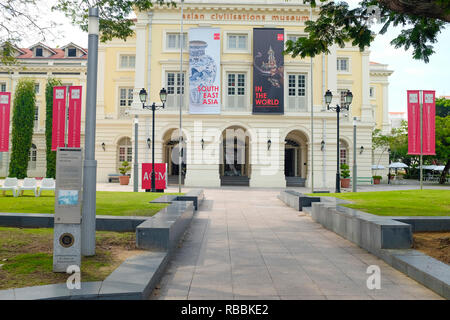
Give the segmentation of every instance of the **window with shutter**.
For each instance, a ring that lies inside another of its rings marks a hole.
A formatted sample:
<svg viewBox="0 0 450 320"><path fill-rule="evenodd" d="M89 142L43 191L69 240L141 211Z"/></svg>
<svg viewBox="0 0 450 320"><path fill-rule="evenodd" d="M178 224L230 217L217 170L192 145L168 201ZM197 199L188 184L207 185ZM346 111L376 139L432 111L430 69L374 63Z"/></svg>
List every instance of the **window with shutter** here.
<svg viewBox="0 0 450 320"><path fill-rule="evenodd" d="M306 74L288 74L288 102L287 111L299 112L303 111L307 111L306 88Z"/></svg>

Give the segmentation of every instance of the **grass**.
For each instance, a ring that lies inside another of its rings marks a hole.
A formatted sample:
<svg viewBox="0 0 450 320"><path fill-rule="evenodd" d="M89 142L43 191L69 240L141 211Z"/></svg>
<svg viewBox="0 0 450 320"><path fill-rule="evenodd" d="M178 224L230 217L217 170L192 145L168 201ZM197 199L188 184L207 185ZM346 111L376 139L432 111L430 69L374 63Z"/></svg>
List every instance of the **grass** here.
<svg viewBox="0 0 450 320"><path fill-rule="evenodd" d="M163 195L169 195L165 193L127 192L116 192L98 191L96 204L97 208L97 215L132 216L151 216L167 206L167 204L149 204L149 201L153 200ZM11 192L7 192L5 196L0 194L0 212L13 213L54 213L54 204L55 200L53 192L49 191L43 191L40 197L35 197L32 191L25 191L23 196L15 198L12 196Z"/></svg>
<svg viewBox="0 0 450 320"><path fill-rule="evenodd" d="M52 273L53 229L24 229L0 227L0 272L0 290L5 289L59 283L64 283L69 276L64 273ZM129 256L140 253L139 251L135 251L135 233L97 232L96 237L97 244L95 257L82 257L81 274L82 281L102 281Z"/></svg>
<svg viewBox="0 0 450 320"><path fill-rule="evenodd" d="M343 206L382 216L450 216L450 190L435 190L427 189L425 190L386 191L377 192L338 193L322 194L319 196L331 196L346 200L354 202Z"/></svg>

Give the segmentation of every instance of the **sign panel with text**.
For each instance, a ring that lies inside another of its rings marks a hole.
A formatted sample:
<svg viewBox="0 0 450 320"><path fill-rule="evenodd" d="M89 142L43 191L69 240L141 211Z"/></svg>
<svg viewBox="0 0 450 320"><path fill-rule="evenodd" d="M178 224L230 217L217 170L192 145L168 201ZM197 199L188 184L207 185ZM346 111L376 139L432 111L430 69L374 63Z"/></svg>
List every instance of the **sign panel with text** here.
<svg viewBox="0 0 450 320"><path fill-rule="evenodd" d="M69 99L68 122L68 147L72 147L79 148L80 146L81 124L81 118L82 96L82 86L71 86L69 89Z"/></svg>
<svg viewBox="0 0 450 320"><path fill-rule="evenodd" d="M52 146L51 150L56 151L58 147L65 147L65 131L66 109L66 86L53 87L53 109L52 132Z"/></svg>
<svg viewBox="0 0 450 320"><path fill-rule="evenodd" d="M189 52L190 56L189 61L189 112L192 114L220 114L220 29L216 28L193 28L189 30ZM179 94L176 91L172 94ZM171 91L167 93L172 95Z"/></svg>
<svg viewBox="0 0 450 320"><path fill-rule="evenodd" d="M81 263L81 216L82 194L82 148L57 148L56 169L55 208L54 220L53 259L53 272L66 272L67 267L75 265L80 267Z"/></svg>
<svg viewBox="0 0 450 320"><path fill-rule="evenodd" d="M284 114L284 57L283 53L284 49L284 29L256 28L253 31L253 57L254 61L253 68L253 114Z"/></svg>
<svg viewBox="0 0 450 320"><path fill-rule="evenodd" d="M155 163L155 188L158 190L162 190L167 188L167 163ZM152 164L150 163L142 163L142 189L151 189L151 185L152 181L151 182Z"/></svg>
<svg viewBox="0 0 450 320"><path fill-rule="evenodd" d="M0 92L0 152L9 152L9 137L10 117L10 113L11 93L9 92Z"/></svg>

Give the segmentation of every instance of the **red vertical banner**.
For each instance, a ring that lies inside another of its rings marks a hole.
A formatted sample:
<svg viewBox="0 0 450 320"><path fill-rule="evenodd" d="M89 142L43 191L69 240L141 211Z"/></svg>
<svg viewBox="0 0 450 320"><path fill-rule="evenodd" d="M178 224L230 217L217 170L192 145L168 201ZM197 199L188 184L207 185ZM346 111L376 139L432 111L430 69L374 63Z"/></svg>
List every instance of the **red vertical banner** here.
<svg viewBox="0 0 450 320"><path fill-rule="evenodd" d="M56 151L58 147L65 147L65 130L66 98L66 87L62 86L53 88L53 105L52 140L52 146L51 150Z"/></svg>
<svg viewBox="0 0 450 320"><path fill-rule="evenodd" d="M0 92L0 152L9 152L9 135L10 119L10 115L11 93L9 92Z"/></svg>
<svg viewBox="0 0 450 320"><path fill-rule="evenodd" d="M71 86L69 89L69 99L68 122L68 147L72 147L79 148L80 146L81 124L81 117L82 95L82 86Z"/></svg>
<svg viewBox="0 0 450 320"><path fill-rule="evenodd" d="M422 151L423 149L422 155L435 155L435 91L423 91L423 117L422 121L423 125L423 140Z"/></svg>
<svg viewBox="0 0 450 320"><path fill-rule="evenodd" d="M407 93L408 115L408 154L415 155L420 155L420 105L419 94L420 94L419 90L408 90Z"/></svg>

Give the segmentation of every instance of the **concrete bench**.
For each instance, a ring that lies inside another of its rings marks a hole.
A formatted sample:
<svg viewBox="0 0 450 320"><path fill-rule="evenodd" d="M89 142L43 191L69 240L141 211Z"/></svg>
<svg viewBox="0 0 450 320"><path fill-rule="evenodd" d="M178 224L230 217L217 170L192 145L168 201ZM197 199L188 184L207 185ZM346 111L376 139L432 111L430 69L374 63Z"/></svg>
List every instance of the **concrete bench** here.
<svg viewBox="0 0 450 320"><path fill-rule="evenodd" d="M197 211L200 205L201 205L205 198L204 191L201 189L195 189L186 193L185 195L181 195L177 197L177 200L180 201L193 201L194 207L196 211Z"/></svg>
<svg viewBox="0 0 450 320"><path fill-rule="evenodd" d="M305 195L292 190L285 190L280 193L281 194L277 197L284 202L289 206L299 211L303 211L305 207L311 207L312 202L320 202L321 197L314 197Z"/></svg>
<svg viewBox="0 0 450 320"><path fill-rule="evenodd" d="M178 243L184 234L192 219L194 211L194 207L192 201L177 201L172 203L167 207L162 210L156 215L146 220L136 228L136 244L138 248L157 251L171 251Z"/></svg>
<svg viewBox="0 0 450 320"><path fill-rule="evenodd" d="M190 191L183 195L165 195L158 198L154 200L150 201L150 203L172 203L176 201L191 201L193 202L195 211L197 211L199 206L201 205L205 198L205 197L204 193L202 189L195 189Z"/></svg>
<svg viewBox="0 0 450 320"><path fill-rule="evenodd" d="M377 254L380 249L407 249L412 247L412 230L411 225L390 219L390 218L376 216L371 214L329 203L313 203L312 208L311 217L316 221L326 228L353 242L372 253Z"/></svg>

